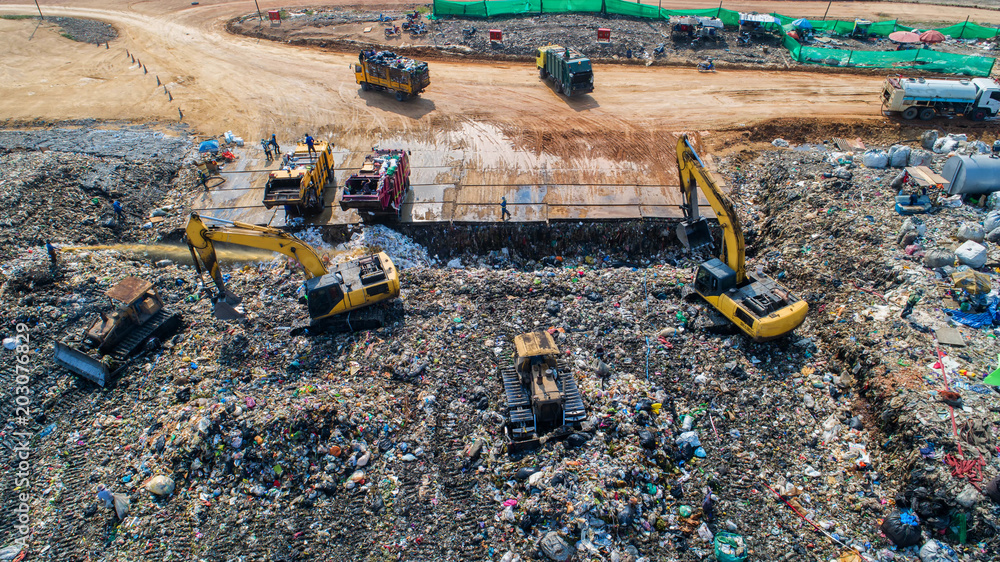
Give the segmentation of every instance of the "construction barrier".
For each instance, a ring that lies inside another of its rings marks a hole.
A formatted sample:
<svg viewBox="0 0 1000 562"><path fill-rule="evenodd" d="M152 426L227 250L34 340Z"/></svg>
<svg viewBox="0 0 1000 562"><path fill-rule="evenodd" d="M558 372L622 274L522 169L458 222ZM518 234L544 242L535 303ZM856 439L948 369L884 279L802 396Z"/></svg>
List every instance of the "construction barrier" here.
<svg viewBox="0 0 1000 562"><path fill-rule="evenodd" d="M915 49L899 51L865 51L836 49L803 45L787 34L795 18L774 13L782 25L783 44L795 61L802 63L868 68L903 69L918 69L923 71L978 76L989 76L995 64L995 58L972 55L949 54L930 49ZM434 0L434 16L457 16L483 18L496 16L575 12L611 14L662 20L683 16L716 17L727 27L738 27L740 18L739 12L721 8L696 10L666 10L654 5L622 0L486 0L471 2L444 0ZM972 22L964 22L936 29L943 34L958 39L990 39L1000 37L1000 28L983 26ZM809 20L815 32L829 32L835 35L849 35L855 27L855 21L827 20ZM884 37L897 30L912 28L901 27L896 20L872 22L868 29L869 34Z"/></svg>

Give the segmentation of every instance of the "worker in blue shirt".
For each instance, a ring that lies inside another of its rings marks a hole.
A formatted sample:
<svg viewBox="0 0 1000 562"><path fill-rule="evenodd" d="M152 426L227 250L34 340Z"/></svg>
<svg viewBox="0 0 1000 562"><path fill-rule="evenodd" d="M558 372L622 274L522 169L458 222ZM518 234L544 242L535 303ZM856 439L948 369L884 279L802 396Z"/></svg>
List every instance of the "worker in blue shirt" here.
<svg viewBox="0 0 1000 562"><path fill-rule="evenodd" d="M511 218L511 213L507 209L507 204L506 197L503 195L501 203L501 218L503 222Z"/></svg>
<svg viewBox="0 0 1000 562"><path fill-rule="evenodd" d="M118 200L114 200L112 204L113 209L117 219L122 221L123 217L123 208L121 204Z"/></svg>
<svg viewBox="0 0 1000 562"><path fill-rule="evenodd" d="M46 241L45 246L51 262L52 267L57 265L57 252L56 248L52 245L50 241Z"/></svg>
<svg viewBox="0 0 1000 562"><path fill-rule="evenodd" d="M315 154L315 150L314 145L315 142L313 137L307 133L305 136L305 142L307 146L309 154Z"/></svg>

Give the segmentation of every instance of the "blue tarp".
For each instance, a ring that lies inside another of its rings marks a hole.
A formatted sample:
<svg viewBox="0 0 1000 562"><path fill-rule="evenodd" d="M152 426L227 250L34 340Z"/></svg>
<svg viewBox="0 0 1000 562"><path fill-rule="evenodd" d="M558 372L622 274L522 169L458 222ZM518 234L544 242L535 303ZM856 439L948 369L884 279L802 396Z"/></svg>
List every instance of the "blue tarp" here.
<svg viewBox="0 0 1000 562"><path fill-rule="evenodd" d="M208 152L217 153L219 150L219 142L216 140L208 140L202 142L199 147L199 152L202 153Z"/></svg>
<svg viewBox="0 0 1000 562"><path fill-rule="evenodd" d="M951 309L943 309L947 314L951 315L953 320L958 323L977 329L990 326L1000 322L1000 312L998 312L998 304L1000 304L1000 299L991 298L987 307L987 312L979 313L969 313Z"/></svg>

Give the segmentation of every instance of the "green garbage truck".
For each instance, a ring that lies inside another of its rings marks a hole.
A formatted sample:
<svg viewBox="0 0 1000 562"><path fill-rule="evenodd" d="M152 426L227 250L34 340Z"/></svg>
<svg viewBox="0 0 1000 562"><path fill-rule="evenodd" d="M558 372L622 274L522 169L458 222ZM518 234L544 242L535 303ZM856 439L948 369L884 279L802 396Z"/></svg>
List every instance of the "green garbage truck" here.
<svg viewBox="0 0 1000 562"><path fill-rule="evenodd" d="M579 51L571 48L557 45L548 45L536 49L536 62L540 77L544 80L552 78L557 91L568 97L576 95L589 93L594 90L594 79L590 60Z"/></svg>

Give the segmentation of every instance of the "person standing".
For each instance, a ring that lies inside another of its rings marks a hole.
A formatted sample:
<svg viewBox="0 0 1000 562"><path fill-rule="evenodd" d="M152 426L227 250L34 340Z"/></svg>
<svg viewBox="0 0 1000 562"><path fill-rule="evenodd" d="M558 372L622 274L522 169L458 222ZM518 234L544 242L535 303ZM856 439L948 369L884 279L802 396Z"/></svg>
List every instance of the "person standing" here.
<svg viewBox="0 0 1000 562"><path fill-rule="evenodd" d="M273 132L270 140L270 144L274 147L274 152L275 154L279 154L281 152L278 143L276 139L276 136Z"/></svg>
<svg viewBox="0 0 1000 562"><path fill-rule="evenodd" d="M308 152L310 155L314 155L316 152L314 146L315 141L313 137L307 133L305 136L305 142L307 146Z"/></svg>
<svg viewBox="0 0 1000 562"><path fill-rule="evenodd" d="M123 221L123 206L118 200L114 200L112 204L113 210L118 221Z"/></svg>
<svg viewBox="0 0 1000 562"><path fill-rule="evenodd" d="M45 246L51 262L51 264L53 267L57 266L57 252L56 248L52 245L50 241L46 241Z"/></svg>
<svg viewBox="0 0 1000 562"><path fill-rule="evenodd" d="M199 178L200 183L201 183L206 191L208 191L209 187L207 183L209 176L208 174L201 170L198 170Z"/></svg>
<svg viewBox="0 0 1000 562"><path fill-rule="evenodd" d="M501 202L501 221L505 221L511 218L511 213L507 209L507 203L506 198L507 197L503 196Z"/></svg>
<svg viewBox="0 0 1000 562"><path fill-rule="evenodd" d="M273 158L270 146L270 144L267 140L263 139L260 142L263 150L264 150L267 161L271 161Z"/></svg>

